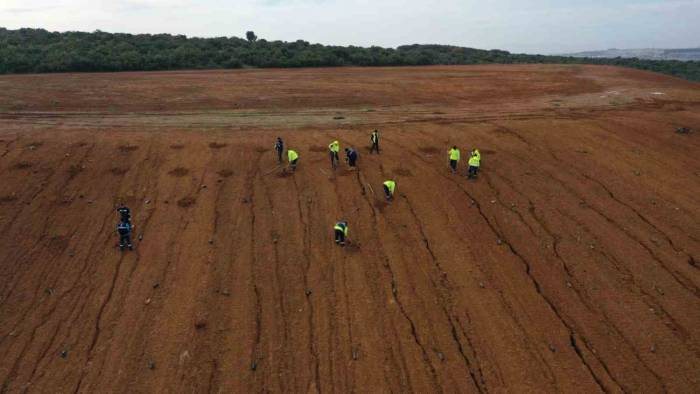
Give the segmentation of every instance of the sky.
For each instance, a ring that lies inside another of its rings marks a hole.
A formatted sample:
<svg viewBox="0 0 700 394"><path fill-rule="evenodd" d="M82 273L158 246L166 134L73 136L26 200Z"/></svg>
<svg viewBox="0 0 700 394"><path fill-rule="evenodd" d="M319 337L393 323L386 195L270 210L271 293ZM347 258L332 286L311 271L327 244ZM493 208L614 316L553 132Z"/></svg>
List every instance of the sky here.
<svg viewBox="0 0 700 394"><path fill-rule="evenodd" d="M700 47L700 0L450 0L430 1L408 0L172 0L0 0L0 27L14 29L23 27L42 28L52 31L95 31L135 33L167 33L203 37L230 36L245 37L245 32L252 29L260 39L294 41L298 39L321 44L395 47L407 44L444 44L487 49L501 49L519 53L553 54L613 48L675 48Z"/></svg>

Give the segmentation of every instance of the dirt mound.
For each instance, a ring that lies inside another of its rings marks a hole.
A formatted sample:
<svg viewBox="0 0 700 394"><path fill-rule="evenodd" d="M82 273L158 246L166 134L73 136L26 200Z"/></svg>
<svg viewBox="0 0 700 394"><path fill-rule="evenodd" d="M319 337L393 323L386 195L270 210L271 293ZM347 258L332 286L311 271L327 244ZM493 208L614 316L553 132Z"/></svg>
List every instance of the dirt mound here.
<svg viewBox="0 0 700 394"><path fill-rule="evenodd" d="M176 177L182 177L187 175L188 173L189 175L189 170L186 168L182 167L178 167L168 172L169 175Z"/></svg>
<svg viewBox="0 0 700 394"><path fill-rule="evenodd" d="M220 149L225 147L229 145L225 143L211 142L209 145L210 148L215 149Z"/></svg>
<svg viewBox="0 0 700 394"><path fill-rule="evenodd" d="M139 149L139 147L135 145L120 145L118 148L119 151L125 153L127 153L135 151Z"/></svg>
<svg viewBox="0 0 700 394"><path fill-rule="evenodd" d="M26 161L22 161L15 164L11 167L14 170L19 170L31 168L34 165L31 163Z"/></svg>
<svg viewBox="0 0 700 394"><path fill-rule="evenodd" d="M217 174L223 178L225 178L229 177L233 175L233 171L226 169L224 169L217 172Z"/></svg>
<svg viewBox="0 0 700 394"><path fill-rule="evenodd" d="M181 207L186 208L190 207L196 203L196 199L193 197L186 197L182 198L177 201L177 205Z"/></svg>
<svg viewBox="0 0 700 394"><path fill-rule="evenodd" d="M361 68L0 76L0 108L27 108L0 118L0 392L243 392L694 392L700 380L700 154L698 133L675 133L673 126L700 129L699 85L641 72L608 67L512 66ZM362 154L356 173L343 162L332 177L325 144L337 137L343 146L364 146L374 128L381 129L381 154ZM465 150L456 175L447 169L447 150L452 146L481 148L483 164L478 180L466 181ZM303 156L295 173L283 172L269 149L279 135ZM134 250L118 250L116 204L123 201L131 208ZM348 243L344 248L334 243L334 224L341 219L349 222ZM396 200L384 202L382 181L399 176ZM56 112L50 100L60 100L66 112ZM340 132L332 117L345 115Z"/></svg>

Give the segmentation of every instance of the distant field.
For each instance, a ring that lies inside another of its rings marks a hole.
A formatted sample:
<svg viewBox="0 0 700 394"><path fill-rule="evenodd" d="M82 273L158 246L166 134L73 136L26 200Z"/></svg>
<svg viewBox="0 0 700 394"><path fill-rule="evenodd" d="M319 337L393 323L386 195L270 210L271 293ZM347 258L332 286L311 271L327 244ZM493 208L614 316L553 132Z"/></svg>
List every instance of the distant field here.
<svg viewBox="0 0 700 394"><path fill-rule="evenodd" d="M0 75L0 392L331 392L698 392L700 376L700 84L614 67L532 65L360 69L356 68L29 75ZM331 170L325 148L334 139L360 150L359 171ZM133 210L135 251L118 251L115 204L122 201ZM272 147L278 135L301 155L298 171L291 175L278 168ZM476 146L483 154L481 178L473 182L464 178L467 151ZM339 218L349 220L351 244L342 250L333 243L332 226ZM448 171L446 151L455 144L463 151L459 176ZM391 177L398 183L396 200L388 205L380 195L382 182ZM369 155L369 132L381 130L381 155ZM676 127L688 127L697 131L679 135Z"/></svg>

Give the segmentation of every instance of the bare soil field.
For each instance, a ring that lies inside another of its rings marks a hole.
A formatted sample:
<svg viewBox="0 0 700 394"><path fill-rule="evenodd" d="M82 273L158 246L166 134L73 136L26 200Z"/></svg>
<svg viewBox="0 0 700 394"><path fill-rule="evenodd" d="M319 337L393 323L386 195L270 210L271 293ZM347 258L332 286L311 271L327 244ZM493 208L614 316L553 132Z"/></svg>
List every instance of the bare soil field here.
<svg viewBox="0 0 700 394"><path fill-rule="evenodd" d="M176 392L191 393L302 392L539 392L660 392L693 393L700 391L700 130L700 85L651 73L610 67L533 65L364 69L360 68L1 76L0 92L0 392L107 393ZM334 139L360 150L359 171L331 170L326 147ZM133 210L135 251L118 249L116 204L122 200ZM278 135L301 155L297 173L290 175L278 168L272 144ZM482 151L482 171L477 181L465 180L467 151L475 146ZM348 219L350 244L342 249L333 242L333 224ZM446 151L455 144L463 151L459 176L449 173ZM383 180L397 180L397 199L387 204L380 195ZM375 127L381 131L381 155L369 155L369 134ZM687 134L675 133L678 126L697 130Z"/></svg>

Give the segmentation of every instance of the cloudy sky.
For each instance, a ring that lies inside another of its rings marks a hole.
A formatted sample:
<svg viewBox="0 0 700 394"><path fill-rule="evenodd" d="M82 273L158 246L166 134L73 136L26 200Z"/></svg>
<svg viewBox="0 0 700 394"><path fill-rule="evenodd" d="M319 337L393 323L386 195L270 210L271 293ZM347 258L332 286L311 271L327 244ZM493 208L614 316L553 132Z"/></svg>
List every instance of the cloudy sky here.
<svg viewBox="0 0 700 394"><path fill-rule="evenodd" d="M76 30L139 33L169 33L203 37L222 36L244 36L246 30L254 30L261 39L292 41L298 39L327 44L395 47L402 44L421 43L436 43L533 53L557 53L596 49L619 48L672 48L700 46L700 0L441 0L431 1L409 0L87 0L0 0L0 26L12 29L23 27L39 27L54 31Z"/></svg>

